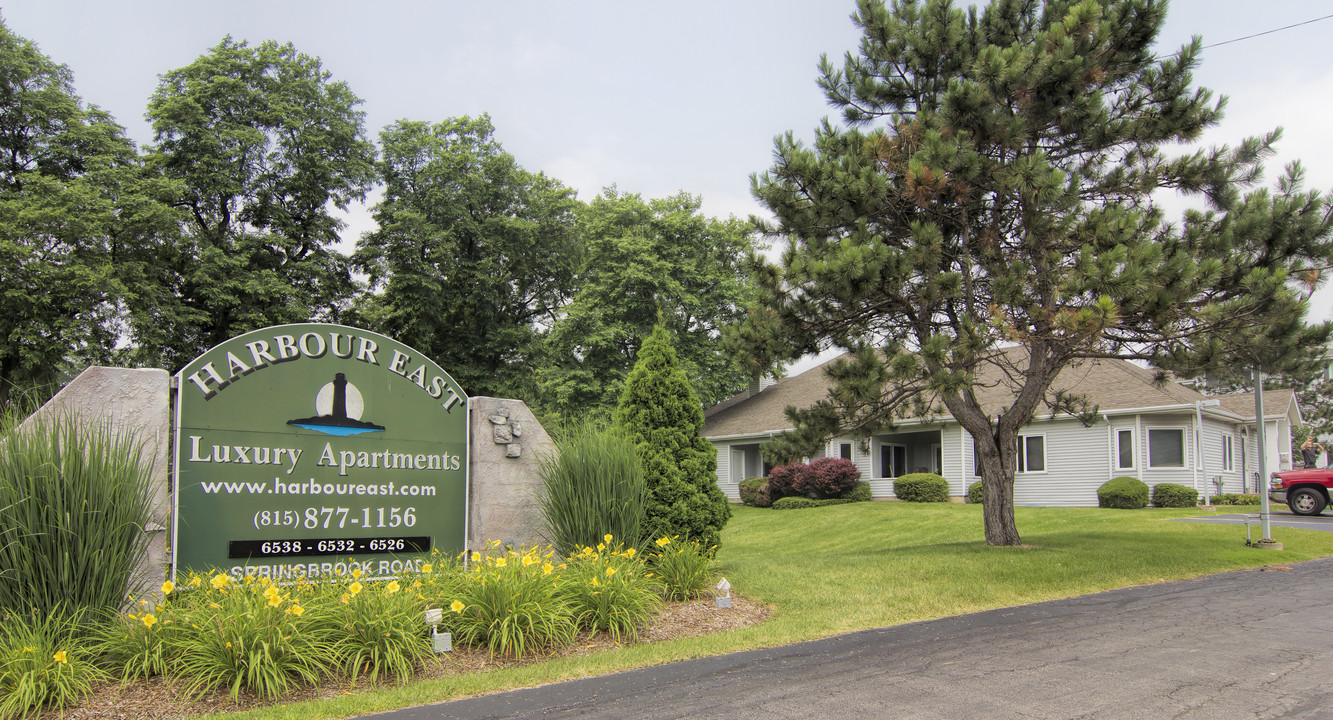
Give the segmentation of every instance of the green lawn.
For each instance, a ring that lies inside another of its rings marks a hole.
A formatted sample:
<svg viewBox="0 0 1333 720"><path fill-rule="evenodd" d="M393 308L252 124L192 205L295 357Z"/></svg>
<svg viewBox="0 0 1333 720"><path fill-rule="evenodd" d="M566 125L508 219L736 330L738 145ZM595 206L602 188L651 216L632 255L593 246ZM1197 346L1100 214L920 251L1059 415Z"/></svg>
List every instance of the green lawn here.
<svg viewBox="0 0 1333 720"><path fill-rule="evenodd" d="M1018 508L1017 525L1026 545L1021 548L986 548L979 505L875 502L783 511L739 507L724 532L718 568L731 582L735 592L770 605L775 612L765 624L731 632L634 647L472 676L432 680L331 700L267 708L247 714L256 717L318 718L346 716L588 676L684 659L789 643L853 631L1084 594L1109 589L1333 555L1333 533L1279 529L1273 535L1286 546L1282 552L1245 547L1243 526L1172 522L1168 519L1214 513L1210 510ZM1253 508L1226 508L1217 513L1257 511Z"/></svg>

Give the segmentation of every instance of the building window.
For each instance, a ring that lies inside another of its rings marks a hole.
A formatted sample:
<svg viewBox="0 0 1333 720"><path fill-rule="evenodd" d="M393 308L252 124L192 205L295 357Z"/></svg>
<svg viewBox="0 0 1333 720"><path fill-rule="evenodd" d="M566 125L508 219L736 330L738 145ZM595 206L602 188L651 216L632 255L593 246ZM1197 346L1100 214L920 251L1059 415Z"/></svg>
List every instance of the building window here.
<svg viewBox="0 0 1333 720"><path fill-rule="evenodd" d="M1149 468L1185 468L1185 434L1183 428L1149 428L1148 433L1148 440Z"/></svg>
<svg viewBox="0 0 1333 720"><path fill-rule="evenodd" d="M1222 468L1225 472L1234 470L1234 455L1233 436L1226 434L1221 435L1222 459Z"/></svg>
<svg viewBox="0 0 1333 720"><path fill-rule="evenodd" d="M880 472L879 477L894 478L907 474L907 447L902 445L881 444L880 449Z"/></svg>
<svg viewBox="0 0 1333 720"><path fill-rule="evenodd" d="M840 443L840 455L841 459L852 460L852 443Z"/></svg>
<svg viewBox="0 0 1333 720"><path fill-rule="evenodd" d="M1037 473L1046 471L1046 464L1044 444L1044 435L1030 435L1026 436L1020 435L1018 446L1019 450L1017 471L1021 473Z"/></svg>
<svg viewBox="0 0 1333 720"><path fill-rule="evenodd" d="M1118 430L1117 435L1118 469L1124 470L1134 468L1134 462L1135 450L1133 440L1133 430Z"/></svg>

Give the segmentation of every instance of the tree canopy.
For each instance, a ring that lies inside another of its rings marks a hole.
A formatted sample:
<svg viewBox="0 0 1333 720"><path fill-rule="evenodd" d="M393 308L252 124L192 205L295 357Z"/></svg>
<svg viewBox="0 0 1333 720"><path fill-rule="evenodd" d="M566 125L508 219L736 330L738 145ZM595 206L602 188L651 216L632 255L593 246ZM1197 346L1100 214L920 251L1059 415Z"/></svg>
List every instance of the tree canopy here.
<svg viewBox="0 0 1333 720"><path fill-rule="evenodd" d="M211 346L243 332L271 324L337 318L355 289L346 257L333 249L343 224L335 212L364 197L374 179L374 147L365 134L359 98L341 81L334 81L317 59L270 40L255 47L227 38L191 64L164 74L147 107L157 141L147 152L148 165L175 183L174 204L186 216L183 236L156 249L143 281L154 290L131 298L132 327L144 361L176 369Z"/></svg>
<svg viewBox="0 0 1333 720"><path fill-rule="evenodd" d="M122 288L116 270L117 259L138 246L142 225L166 213L139 168L135 148L108 114L95 107L86 107L74 91L71 71L42 54L35 45L0 24L0 203L0 363L0 408L8 403L11 393L54 382L70 367L89 362L110 362L116 343Z"/></svg>
<svg viewBox="0 0 1333 720"><path fill-rule="evenodd" d="M948 0L860 0L852 20L864 31L859 48L840 64L823 59L818 83L844 122L824 121L809 148L789 134L777 139L774 167L753 179L754 193L778 218L768 231L789 241L779 263L756 262L760 299L727 342L753 370L832 345L850 350L852 359L832 364L830 399L794 416L802 431L788 440L808 443L837 429L868 434L938 403L972 435L983 471L986 541L997 546L1019 544L1012 501L1018 430L1044 408L1052 413L1077 409L1079 399L1049 391L1058 371L1081 358L1132 358L1188 374L1214 366L1264 327L1285 326L1294 345L1317 341L1328 329L1302 325L1303 303L1290 281L1331 256L1328 199L1301 189L1300 167L1291 167L1273 192L1255 187L1278 132L1225 147L1170 153L1171 146L1194 141L1221 118L1224 103L1190 83L1202 43L1197 38L1175 53L1160 56L1153 46L1167 9L1163 0L1000 0L963 10ZM986 365L998 365L1013 401L994 417L984 412L973 389ZM1175 223L1165 223L1156 193L1182 192L1204 206Z"/></svg>
<svg viewBox="0 0 1333 720"><path fill-rule="evenodd" d="M556 320L545 342L545 361L538 372L543 406L566 416L613 408L640 347L660 320L674 337L679 363L706 408L743 389L747 377L717 348L722 326L737 321L752 298L745 260L752 249L750 225L736 219L718 220L702 216L699 198L683 192L666 198L644 200L639 195L618 192L613 186L578 210L578 231L584 250L575 293Z"/></svg>
<svg viewBox="0 0 1333 720"><path fill-rule="evenodd" d="M549 326L572 293L580 252L575 232L574 193L552 178L523 169L495 138L490 118L484 115L478 118L461 117L434 123L404 120L392 124L380 134L383 156L377 167L386 191L374 214L379 227L362 238L353 257L357 267L367 274L375 294L363 297L357 311L363 323L428 353L472 394L506 397L530 396L540 327Z"/></svg>

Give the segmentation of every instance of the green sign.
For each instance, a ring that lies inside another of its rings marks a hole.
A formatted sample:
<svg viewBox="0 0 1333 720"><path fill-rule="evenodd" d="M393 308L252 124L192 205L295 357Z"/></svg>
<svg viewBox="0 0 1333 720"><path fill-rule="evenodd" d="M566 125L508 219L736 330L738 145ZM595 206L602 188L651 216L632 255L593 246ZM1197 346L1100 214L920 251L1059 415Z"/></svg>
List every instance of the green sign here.
<svg viewBox="0 0 1333 720"><path fill-rule="evenodd" d="M300 324L259 329L215 346L185 367L178 376L173 538L174 568L178 571L218 568L240 579L248 574L280 581L349 573L358 568L369 578L394 576L420 563L434 549L453 555L465 549L467 507L468 402L465 393L449 375L421 353L384 336L355 328L324 324Z"/></svg>

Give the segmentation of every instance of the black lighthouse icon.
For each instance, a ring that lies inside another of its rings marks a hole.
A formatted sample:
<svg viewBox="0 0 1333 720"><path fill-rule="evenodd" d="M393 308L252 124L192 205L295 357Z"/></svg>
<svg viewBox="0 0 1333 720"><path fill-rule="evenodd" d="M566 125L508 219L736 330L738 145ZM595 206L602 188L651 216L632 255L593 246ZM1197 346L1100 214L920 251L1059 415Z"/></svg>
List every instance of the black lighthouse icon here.
<svg viewBox="0 0 1333 720"><path fill-rule="evenodd" d="M313 430L327 434L344 436L383 431L383 426L360 420L364 405L360 393L353 384L348 383L344 373L336 373L334 381L321 389L316 400L316 409L322 413L309 418L289 420L287 424ZM331 388L331 398L327 397Z"/></svg>

